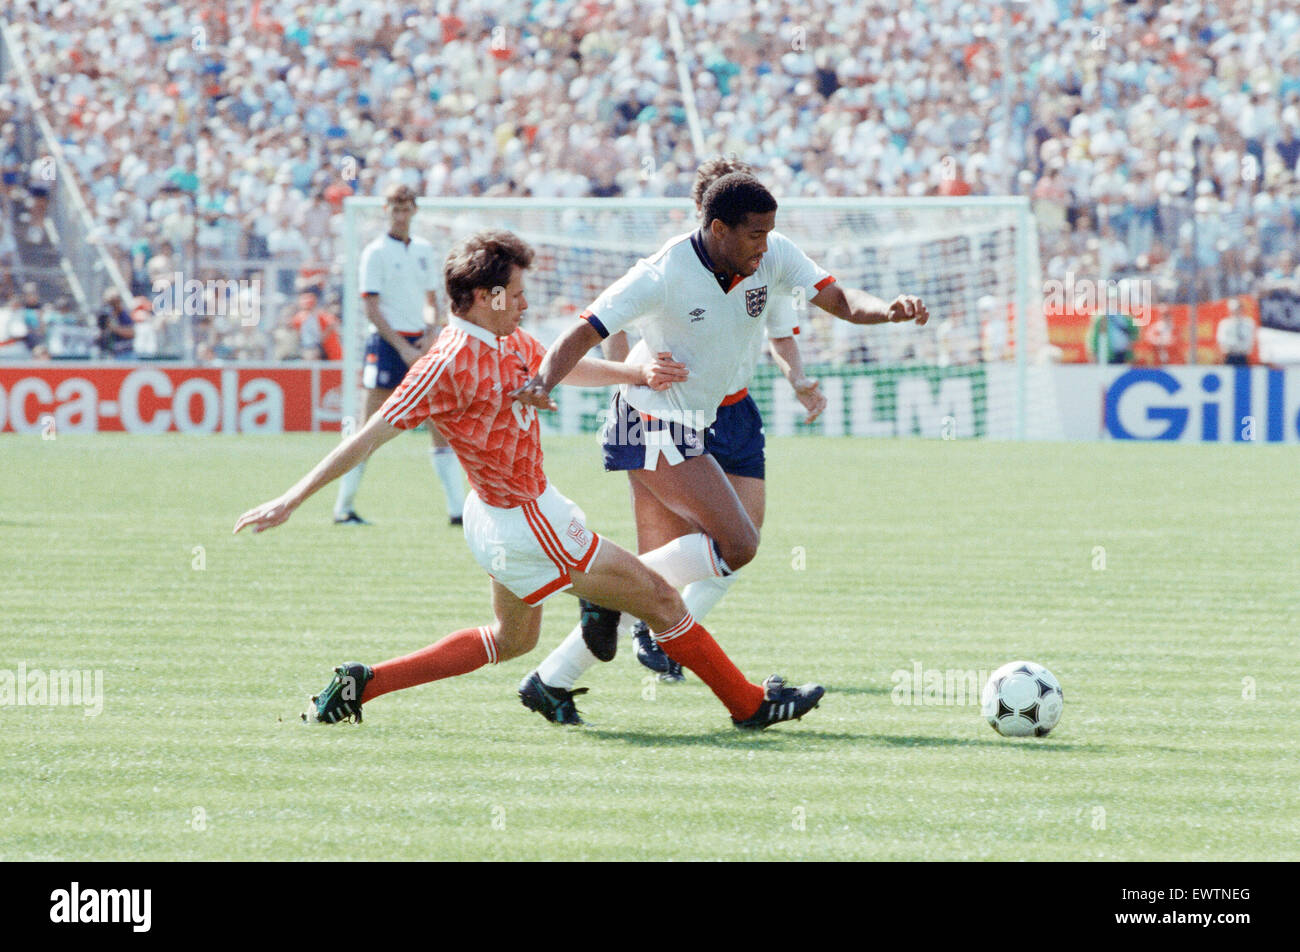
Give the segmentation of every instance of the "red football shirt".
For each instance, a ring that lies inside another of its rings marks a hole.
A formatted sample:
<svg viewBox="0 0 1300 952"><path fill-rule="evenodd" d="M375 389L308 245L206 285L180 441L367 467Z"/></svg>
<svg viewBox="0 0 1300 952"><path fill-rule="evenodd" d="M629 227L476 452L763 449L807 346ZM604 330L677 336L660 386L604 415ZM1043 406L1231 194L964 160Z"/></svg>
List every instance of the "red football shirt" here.
<svg viewBox="0 0 1300 952"><path fill-rule="evenodd" d="M536 373L546 350L534 337L519 329L504 339L454 315L432 348L411 367L405 377L380 410L385 420L398 429L410 429L431 418L457 454L470 483L484 503L499 508L515 507L538 497L546 487L537 410L507 397Z"/></svg>

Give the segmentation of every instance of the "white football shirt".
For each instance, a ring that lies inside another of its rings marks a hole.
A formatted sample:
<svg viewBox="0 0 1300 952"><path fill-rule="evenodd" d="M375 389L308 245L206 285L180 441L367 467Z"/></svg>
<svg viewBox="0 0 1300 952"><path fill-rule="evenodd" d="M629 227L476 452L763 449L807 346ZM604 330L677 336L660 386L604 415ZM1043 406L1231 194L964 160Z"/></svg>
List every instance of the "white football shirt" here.
<svg viewBox="0 0 1300 952"><path fill-rule="evenodd" d="M754 342L749 352L743 358L727 389L727 396L749 387L764 352L765 339L775 339L793 336L799 332L794 296L796 292L792 292L769 297L765 322L765 335L760 335Z"/></svg>
<svg viewBox="0 0 1300 952"><path fill-rule="evenodd" d="M778 294L774 299L769 299L765 321L765 336L768 340L794 336L800 332L793 295ZM751 383L764 349L764 335L756 337L751 348L738 365L727 390L727 396L745 390ZM641 345L642 341L635 329L625 331L635 340L626 359L628 363L639 364L649 362L651 355L649 348Z"/></svg>
<svg viewBox="0 0 1300 952"><path fill-rule="evenodd" d="M396 332L420 333L425 330L423 312L427 291L438 289L441 276L435 262L432 244L414 235L406 243L386 234L376 238L365 247L360 258L360 290L363 295L378 294L381 315ZM375 333L375 326L370 323L368 333Z"/></svg>
<svg viewBox="0 0 1300 952"><path fill-rule="evenodd" d="M768 247L755 274L743 279L735 275L725 290L704 248L699 230L669 240L655 255L641 260L581 314L602 336L634 326L643 338L630 352L628 361L641 362L652 354L668 351L688 368L690 378L663 391L623 384L621 391L631 407L657 418L699 430L713 423L721 398L747 385L761 350L768 311L781 296L791 307L789 321L793 321L793 296L799 292L808 301L835 278L813 262L789 239L775 230L768 235Z"/></svg>

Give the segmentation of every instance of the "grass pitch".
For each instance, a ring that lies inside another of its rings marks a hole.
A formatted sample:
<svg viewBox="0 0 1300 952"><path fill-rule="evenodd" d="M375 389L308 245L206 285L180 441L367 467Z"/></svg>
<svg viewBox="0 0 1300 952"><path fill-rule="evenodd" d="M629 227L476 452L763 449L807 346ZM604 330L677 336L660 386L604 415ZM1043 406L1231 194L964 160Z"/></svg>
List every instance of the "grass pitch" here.
<svg viewBox="0 0 1300 952"><path fill-rule="evenodd" d="M97 436L0 439L0 669L74 669L103 672L103 713L74 706L1 706L0 860L334 859L364 842L370 859L1299 859L1300 561L1295 449L1265 446L1063 445L789 438L769 444L769 509L760 555L706 623L748 675L823 681L829 694L803 722L741 734L696 677L674 688L647 681L628 650L590 675L583 730L551 727L517 703L514 686L574 624L577 604L565 595L548 602L541 645L531 656L375 701L362 726L304 727L296 717L338 661L388 659L490 618L487 583L456 530L447 527L422 433L394 441L371 460L357 504L373 528L331 526L332 486L305 505L287 525L261 536L229 535L237 514L285 489L334 444L331 436L209 438ZM1043 662L1063 681L1066 705L1061 725L1044 740L1001 739L979 718L977 697L902 695L914 672L986 672L1017 657ZM625 478L601 472L594 437L546 440L548 473L600 532L629 547L633 538Z"/></svg>

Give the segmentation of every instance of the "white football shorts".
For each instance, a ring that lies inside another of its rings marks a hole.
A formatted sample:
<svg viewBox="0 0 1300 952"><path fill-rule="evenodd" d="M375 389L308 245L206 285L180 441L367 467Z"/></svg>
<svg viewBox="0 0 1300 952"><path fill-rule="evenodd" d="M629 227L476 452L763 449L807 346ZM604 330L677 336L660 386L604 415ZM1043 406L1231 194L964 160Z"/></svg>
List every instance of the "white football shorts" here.
<svg viewBox="0 0 1300 952"><path fill-rule="evenodd" d="M573 586L570 570L584 571L594 558L603 540L587 527L582 509L549 484L536 499L517 507L497 508L483 503L477 494L471 490L464 509L464 534L475 559L491 577L528 604L539 605L551 596Z"/></svg>

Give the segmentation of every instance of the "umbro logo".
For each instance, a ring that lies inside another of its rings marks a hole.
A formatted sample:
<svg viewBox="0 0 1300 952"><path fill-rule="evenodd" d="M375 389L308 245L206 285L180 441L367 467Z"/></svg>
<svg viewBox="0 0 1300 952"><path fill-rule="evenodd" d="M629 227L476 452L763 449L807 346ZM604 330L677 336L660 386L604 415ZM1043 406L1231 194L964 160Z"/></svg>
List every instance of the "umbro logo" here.
<svg viewBox="0 0 1300 952"><path fill-rule="evenodd" d="M702 317L705 313L705 309L701 308L697 308L689 312L693 323L702 320Z"/></svg>

